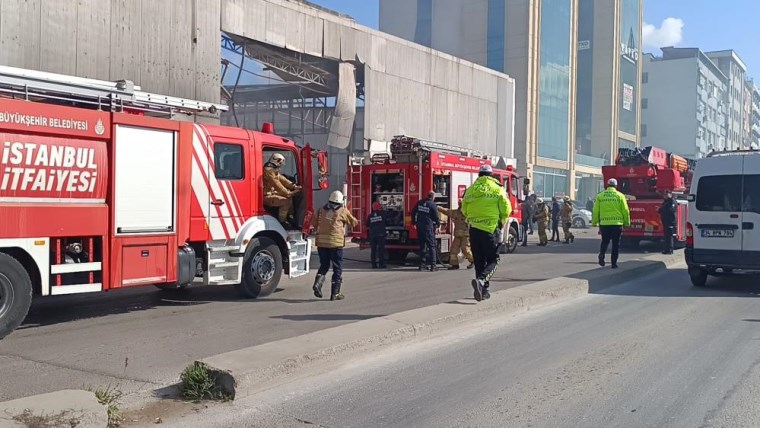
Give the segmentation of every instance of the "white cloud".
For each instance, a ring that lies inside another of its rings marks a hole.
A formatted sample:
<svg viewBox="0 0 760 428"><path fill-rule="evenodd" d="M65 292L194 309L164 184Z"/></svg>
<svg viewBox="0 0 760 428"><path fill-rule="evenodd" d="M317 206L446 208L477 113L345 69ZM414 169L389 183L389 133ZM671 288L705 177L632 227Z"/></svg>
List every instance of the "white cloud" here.
<svg viewBox="0 0 760 428"><path fill-rule="evenodd" d="M658 49L662 47L675 46L681 43L683 36L683 31L684 23L682 19L678 18L668 17L662 23L659 28L652 24L644 23L643 28L643 42L645 47L650 48Z"/></svg>

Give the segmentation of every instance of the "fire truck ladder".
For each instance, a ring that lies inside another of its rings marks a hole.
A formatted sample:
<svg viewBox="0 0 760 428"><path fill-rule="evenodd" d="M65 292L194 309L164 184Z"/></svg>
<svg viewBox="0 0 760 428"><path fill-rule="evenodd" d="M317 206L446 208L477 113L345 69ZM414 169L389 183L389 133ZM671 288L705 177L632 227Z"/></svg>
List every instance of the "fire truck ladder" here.
<svg viewBox="0 0 760 428"><path fill-rule="evenodd" d="M408 145L413 148L417 148L429 151L437 151L469 157L481 158L485 158L486 154L483 152L468 148L461 147L443 143L406 136L401 136L395 136L392 141L404 145Z"/></svg>
<svg viewBox="0 0 760 428"><path fill-rule="evenodd" d="M219 104L145 92L131 81L123 80L113 82L17 68L6 66L0 66L0 97L5 95L26 100L41 100L109 111L135 110L156 115L171 115L179 113L192 114L204 112L214 115L218 112L229 110L227 105Z"/></svg>
<svg viewBox="0 0 760 428"><path fill-rule="evenodd" d="M353 216L358 220L352 231L354 233L359 233L364 222L364 218L362 210L363 174L363 169L362 162L357 162L359 163L349 165L350 170L350 176L351 184L349 190L350 194L351 212Z"/></svg>

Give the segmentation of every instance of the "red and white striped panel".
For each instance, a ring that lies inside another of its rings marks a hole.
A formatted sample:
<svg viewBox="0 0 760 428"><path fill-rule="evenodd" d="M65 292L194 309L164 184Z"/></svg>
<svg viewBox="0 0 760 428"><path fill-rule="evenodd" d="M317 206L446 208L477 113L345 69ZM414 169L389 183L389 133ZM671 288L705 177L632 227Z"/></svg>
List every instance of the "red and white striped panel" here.
<svg viewBox="0 0 760 428"><path fill-rule="evenodd" d="M231 183L226 180L217 180L214 173L215 169L213 151L209 134L203 125L194 124L193 148L192 183L193 193L208 223L211 240L234 239L244 222L242 210L237 196ZM218 199L225 203L221 205L213 205L209 202Z"/></svg>

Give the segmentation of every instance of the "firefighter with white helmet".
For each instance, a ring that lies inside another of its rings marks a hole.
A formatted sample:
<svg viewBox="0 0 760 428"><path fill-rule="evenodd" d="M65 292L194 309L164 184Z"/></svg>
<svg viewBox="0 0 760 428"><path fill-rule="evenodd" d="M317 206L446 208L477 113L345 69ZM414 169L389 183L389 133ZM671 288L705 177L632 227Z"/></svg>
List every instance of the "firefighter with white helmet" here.
<svg viewBox="0 0 760 428"><path fill-rule="evenodd" d="M344 205L344 197L341 191L333 191L330 196L327 203L315 213L316 241L320 264L313 286L314 295L322 299L322 288L327 273L332 266L333 272L332 277L331 300L342 300L345 296L341 293L342 277L343 249L345 245L346 226L353 227L357 224L357 220Z"/></svg>
<svg viewBox="0 0 760 428"><path fill-rule="evenodd" d="M264 187L264 206L278 209L278 220L285 225L289 220L293 222L294 213L293 196L303 188L293 183L280 173L281 168L285 165L285 157L280 153L274 153L265 164L264 169L263 183Z"/></svg>

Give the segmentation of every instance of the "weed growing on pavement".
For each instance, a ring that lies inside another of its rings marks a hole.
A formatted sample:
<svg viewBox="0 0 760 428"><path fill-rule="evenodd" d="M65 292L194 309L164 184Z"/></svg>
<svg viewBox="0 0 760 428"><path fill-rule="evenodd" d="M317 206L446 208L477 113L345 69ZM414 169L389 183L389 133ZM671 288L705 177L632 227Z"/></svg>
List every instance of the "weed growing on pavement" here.
<svg viewBox="0 0 760 428"><path fill-rule="evenodd" d="M81 422L80 416L74 415L72 411L68 410L62 411L58 414L42 415L36 415L29 409L25 409L21 414L13 416L12 420L24 428L47 428L70 427L77 427Z"/></svg>
<svg viewBox="0 0 760 428"><path fill-rule="evenodd" d="M105 388L97 388L94 392L96 398L100 404L106 406L108 418L108 428L115 428L120 426L123 419L118 403L123 393L109 386Z"/></svg>
<svg viewBox="0 0 760 428"><path fill-rule="evenodd" d="M217 381L219 374L204 363L196 361L185 369L180 376L180 392L183 398L194 402L198 402L205 399L210 400L218 400L225 401L231 398L219 385Z"/></svg>

